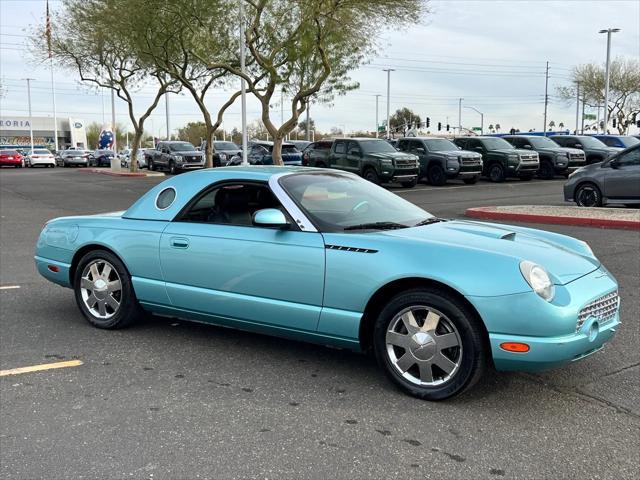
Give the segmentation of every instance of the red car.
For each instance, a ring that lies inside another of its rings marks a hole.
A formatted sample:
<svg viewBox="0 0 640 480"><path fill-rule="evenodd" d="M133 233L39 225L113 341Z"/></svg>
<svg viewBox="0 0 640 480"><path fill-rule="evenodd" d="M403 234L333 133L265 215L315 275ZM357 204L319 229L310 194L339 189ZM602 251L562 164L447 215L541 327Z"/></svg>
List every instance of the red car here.
<svg viewBox="0 0 640 480"><path fill-rule="evenodd" d="M23 156L19 152L15 150L0 150L0 166L12 166L16 168L22 168L25 164Z"/></svg>

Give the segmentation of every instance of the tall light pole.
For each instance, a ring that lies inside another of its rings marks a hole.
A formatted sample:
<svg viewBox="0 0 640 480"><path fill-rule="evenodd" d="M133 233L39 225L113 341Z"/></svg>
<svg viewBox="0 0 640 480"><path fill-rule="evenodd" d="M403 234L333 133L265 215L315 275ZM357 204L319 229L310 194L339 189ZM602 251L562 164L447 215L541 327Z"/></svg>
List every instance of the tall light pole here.
<svg viewBox="0 0 640 480"><path fill-rule="evenodd" d="M380 94L376 94L375 96L376 102L375 125L375 138L378 138L378 132L379 118L378 114L379 110L378 105Z"/></svg>
<svg viewBox="0 0 640 480"><path fill-rule="evenodd" d="M247 150L247 131L246 108L246 90L244 77L241 77L241 111L242 133L242 165L248 165ZM239 0L240 14L240 67L243 74L245 73L245 54L244 23L243 0Z"/></svg>
<svg viewBox="0 0 640 480"><path fill-rule="evenodd" d="M604 110L604 133L607 133L608 119L608 102L609 98L610 68L610 61L611 39L611 34L621 30L618 28L609 28L600 30L599 33L607 33L607 44L606 57L605 80L605 87Z"/></svg>
<svg viewBox="0 0 640 480"><path fill-rule="evenodd" d="M115 153L117 150L116 126L115 113L115 92L112 88L111 91L111 96L112 122L113 144L112 148Z"/></svg>
<svg viewBox="0 0 640 480"><path fill-rule="evenodd" d="M462 135L462 125L461 121L462 111L462 102L463 98L459 98L459 104L458 127L459 135Z"/></svg>
<svg viewBox="0 0 640 480"><path fill-rule="evenodd" d="M395 70L390 68L382 70L387 72L387 94L386 117L386 130L387 138L390 138L390 126L389 122L390 116L390 75L392 71L396 71Z"/></svg>
<svg viewBox="0 0 640 480"><path fill-rule="evenodd" d="M169 98L168 93L165 93L165 105L166 125L166 137L167 141L171 140L170 138L170 134L169 103Z"/></svg>
<svg viewBox="0 0 640 480"><path fill-rule="evenodd" d="M483 113L476 109L476 108L469 106L465 106L464 108L472 109L473 110L479 114L480 114L481 118L481 135L483 135L483 128L484 122L483 117L484 117Z"/></svg>
<svg viewBox="0 0 640 480"><path fill-rule="evenodd" d="M544 122L543 135L546 136L547 132L547 123L548 101L548 91L549 69L549 63L547 60L546 64L545 83L544 117Z"/></svg>
<svg viewBox="0 0 640 480"><path fill-rule="evenodd" d="M306 108L305 139L307 141L311 141L310 126L310 100L311 99L307 98L306 103Z"/></svg>
<svg viewBox="0 0 640 480"><path fill-rule="evenodd" d="M576 123L575 132L576 136L578 134L579 120L580 99L580 84L578 81L576 84Z"/></svg>
<svg viewBox="0 0 640 480"><path fill-rule="evenodd" d="M31 97L30 82L36 79L30 78L26 78L28 93L28 106L29 120L30 140L31 154L33 154L34 147L33 132L32 110L31 103Z"/></svg>

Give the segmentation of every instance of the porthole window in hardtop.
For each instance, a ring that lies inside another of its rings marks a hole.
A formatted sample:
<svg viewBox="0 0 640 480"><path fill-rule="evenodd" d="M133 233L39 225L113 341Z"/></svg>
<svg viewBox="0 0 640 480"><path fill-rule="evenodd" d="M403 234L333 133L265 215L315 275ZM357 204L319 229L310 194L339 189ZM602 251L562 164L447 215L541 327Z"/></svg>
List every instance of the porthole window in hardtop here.
<svg viewBox="0 0 640 480"><path fill-rule="evenodd" d="M176 190L172 187L168 187L159 193L156 199L156 207L161 210L164 210L170 207L173 203L176 197Z"/></svg>

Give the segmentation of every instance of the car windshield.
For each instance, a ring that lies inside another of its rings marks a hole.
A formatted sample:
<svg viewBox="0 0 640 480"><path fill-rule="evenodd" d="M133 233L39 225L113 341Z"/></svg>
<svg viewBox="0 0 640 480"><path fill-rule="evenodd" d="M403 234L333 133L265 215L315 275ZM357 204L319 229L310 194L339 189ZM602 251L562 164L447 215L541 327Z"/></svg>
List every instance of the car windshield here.
<svg viewBox="0 0 640 480"><path fill-rule="evenodd" d="M430 139L425 141L426 145L430 151L455 151L459 150L457 146L449 140L443 139Z"/></svg>
<svg viewBox="0 0 640 480"><path fill-rule="evenodd" d="M393 145L384 140L368 140L360 141L359 143L364 153L397 153L397 151Z"/></svg>
<svg viewBox="0 0 640 480"><path fill-rule="evenodd" d="M296 145L282 145L282 153L290 154L299 153L298 149L294 146Z"/></svg>
<svg viewBox="0 0 640 480"><path fill-rule="evenodd" d="M0 153L4 155L19 155L19 153L17 151L13 150L2 150Z"/></svg>
<svg viewBox="0 0 640 480"><path fill-rule="evenodd" d="M586 136L582 137L578 138L583 147L592 148L607 148L607 147L603 142L593 137Z"/></svg>
<svg viewBox="0 0 640 480"><path fill-rule="evenodd" d="M628 148L629 147L636 145L640 143L640 140L634 137L630 136L620 136L618 138L624 146Z"/></svg>
<svg viewBox="0 0 640 480"><path fill-rule="evenodd" d="M527 140L536 148L557 148L558 144L554 142L554 141L547 137L527 137Z"/></svg>
<svg viewBox="0 0 640 480"><path fill-rule="evenodd" d="M325 172L321 174L297 174L284 176L280 181L281 185L317 226L321 231L332 232L377 230L410 227L434 217L422 209L396 195L357 176Z"/></svg>
<svg viewBox="0 0 640 480"><path fill-rule="evenodd" d="M36 149L35 151L34 149L34 154L39 155L47 155L51 154L51 152L45 149Z"/></svg>
<svg viewBox="0 0 640 480"><path fill-rule="evenodd" d="M220 150L220 151L231 150L239 150L240 148L239 146L234 143L230 142L226 142L222 141L224 142L215 142L213 143L214 147L217 151Z"/></svg>
<svg viewBox="0 0 640 480"><path fill-rule="evenodd" d="M487 150L515 149L515 147L505 140L501 138L487 138L481 140L483 144Z"/></svg>
<svg viewBox="0 0 640 480"><path fill-rule="evenodd" d="M177 143L173 143L169 144L169 149L172 151L194 151L195 147L191 144L188 142L175 142Z"/></svg>

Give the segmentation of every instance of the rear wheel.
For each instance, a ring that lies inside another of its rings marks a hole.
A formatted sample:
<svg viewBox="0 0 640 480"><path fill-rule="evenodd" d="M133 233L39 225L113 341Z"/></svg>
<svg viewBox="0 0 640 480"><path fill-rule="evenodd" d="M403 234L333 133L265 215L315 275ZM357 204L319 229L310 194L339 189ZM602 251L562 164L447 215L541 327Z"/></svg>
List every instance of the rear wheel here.
<svg viewBox="0 0 640 480"><path fill-rule="evenodd" d="M505 178L504 168L500 163L495 163L490 166L488 174L489 178L493 182L503 182Z"/></svg>
<svg viewBox="0 0 640 480"><path fill-rule="evenodd" d="M378 362L391 380L407 393L425 400L442 400L461 393L475 384L484 372L487 355L482 330L468 307L449 292L435 288L420 288L401 293L392 298L379 315L374 328L374 349Z"/></svg>
<svg viewBox="0 0 640 480"><path fill-rule="evenodd" d="M587 207L602 207L602 195L599 189L595 184L591 183L584 183L579 186L576 190L574 196L575 201L578 206Z"/></svg>
<svg viewBox="0 0 640 480"><path fill-rule="evenodd" d="M363 178L364 178L372 183L377 184L379 184L379 178L377 173L374 168L369 167L364 171Z"/></svg>
<svg viewBox="0 0 640 480"><path fill-rule="evenodd" d="M439 165L433 165L428 168L427 175L428 180L431 185L438 186L444 186L446 183L446 175L444 169Z"/></svg>
<svg viewBox="0 0 640 480"><path fill-rule="evenodd" d="M544 179L553 179L555 175L555 170L551 162L547 161L543 161L540 165L539 172L539 176Z"/></svg>
<svg viewBox="0 0 640 480"><path fill-rule="evenodd" d="M417 178L413 179L413 180L405 182L401 182L401 185L406 188L412 188L416 186L417 184Z"/></svg>
<svg viewBox="0 0 640 480"><path fill-rule="evenodd" d="M96 250L88 253L80 260L74 276L74 289L76 302L86 319L93 325L99 328L110 329L125 327L135 320L142 312L135 295L129 274L120 260L112 253L102 250Z"/></svg>

